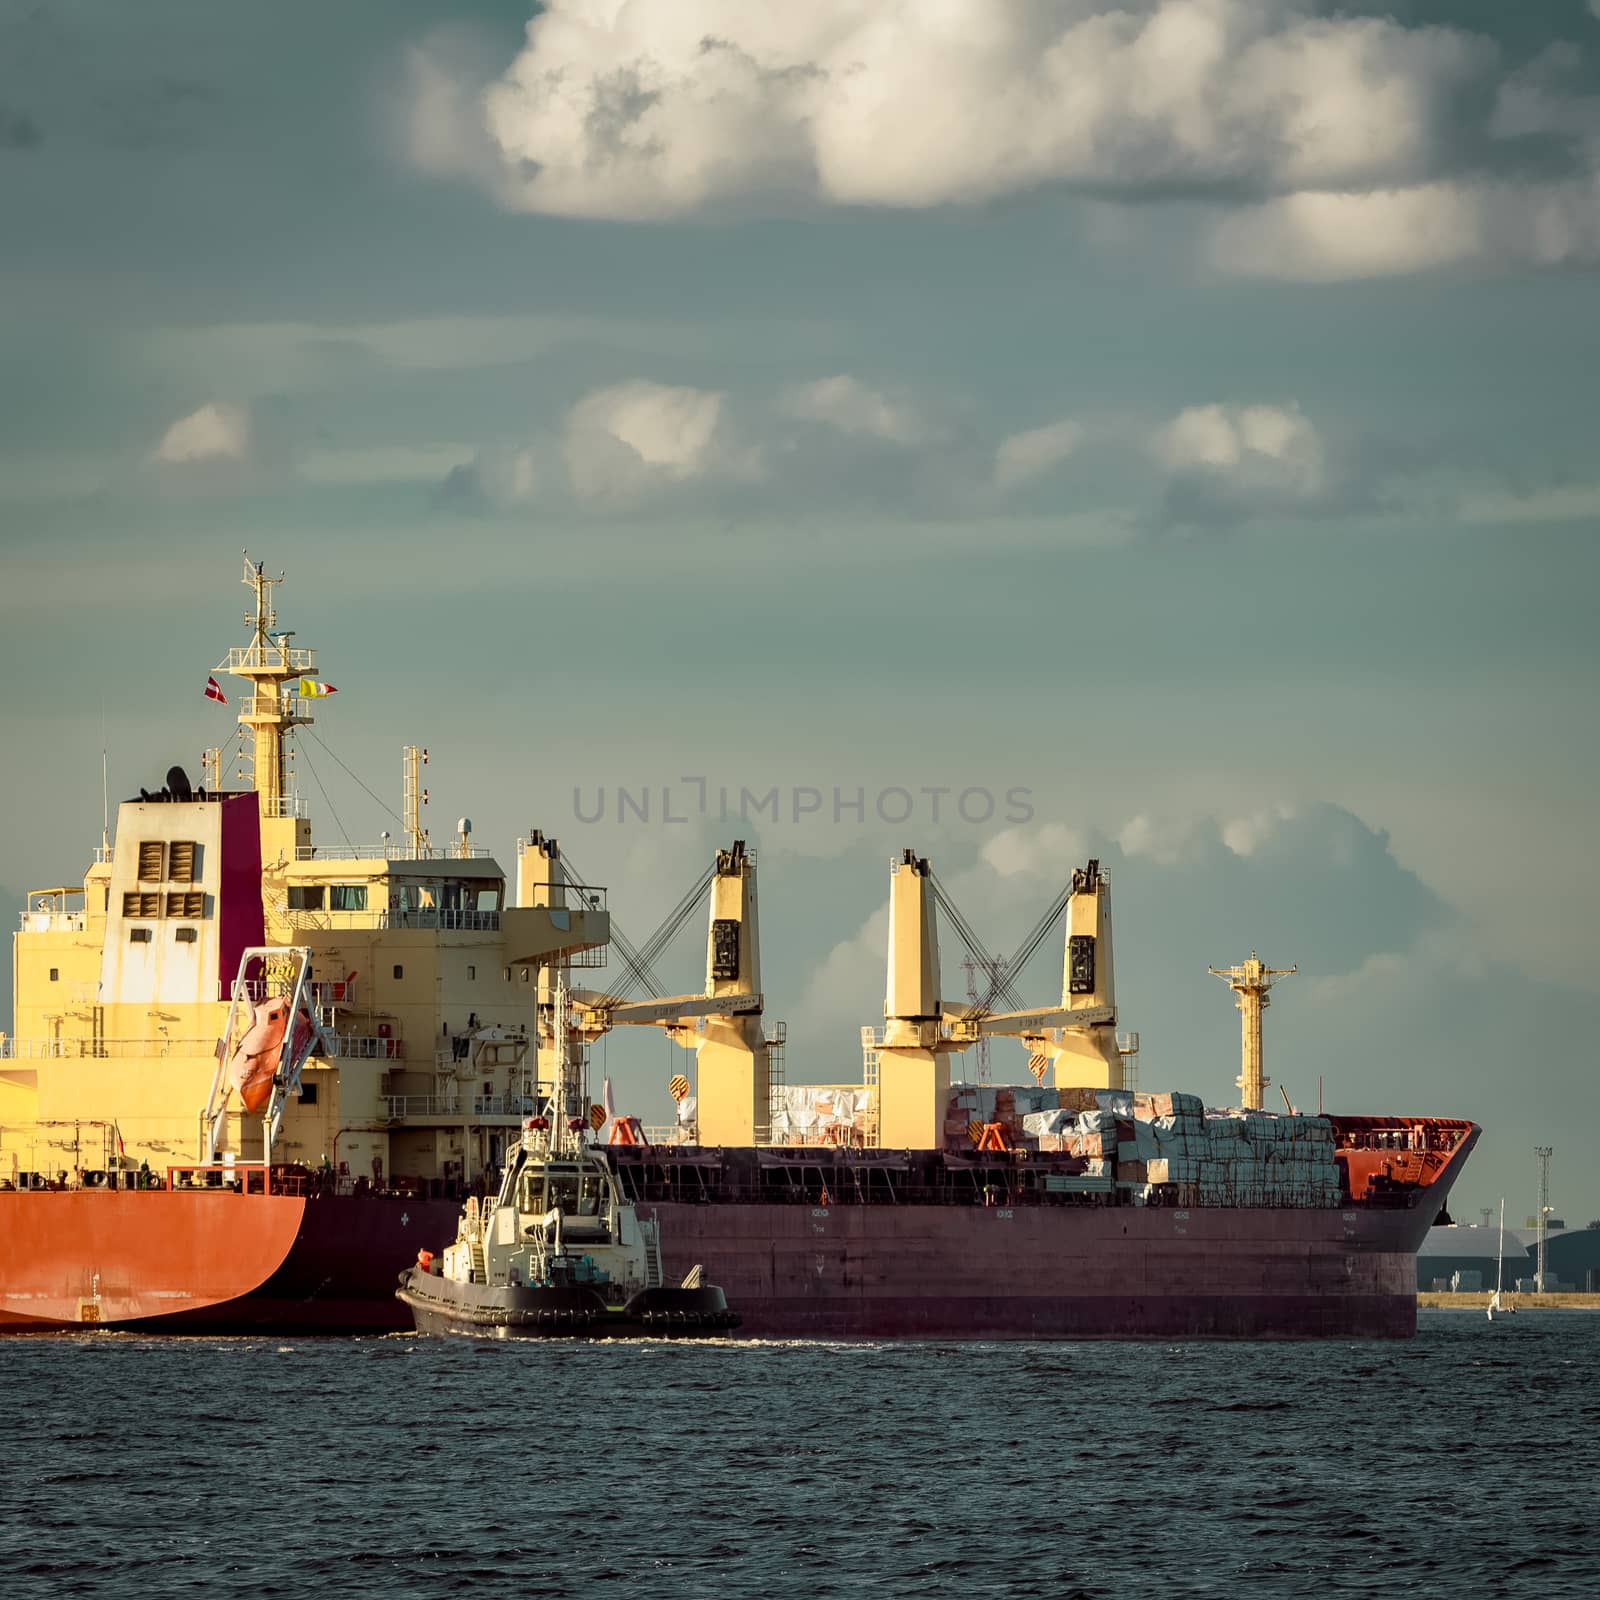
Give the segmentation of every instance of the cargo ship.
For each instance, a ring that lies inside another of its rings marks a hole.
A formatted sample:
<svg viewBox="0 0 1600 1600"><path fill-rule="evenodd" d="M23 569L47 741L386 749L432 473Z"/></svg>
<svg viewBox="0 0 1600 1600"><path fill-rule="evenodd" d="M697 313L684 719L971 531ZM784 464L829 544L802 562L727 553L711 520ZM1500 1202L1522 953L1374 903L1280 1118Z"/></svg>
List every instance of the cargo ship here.
<svg viewBox="0 0 1600 1600"><path fill-rule="evenodd" d="M1131 1091L1115 1005L1109 876L1091 862L1065 886L1031 942L1064 928L1060 1003L1026 1008L1002 981L955 1004L940 994L939 909L967 936L926 861L907 849L892 859L884 1025L864 1030L860 1072L829 1086L785 1083L783 1026L764 1027L754 853L735 840L675 911L677 922L709 904L704 990L664 996L650 964L658 939L635 948L611 925L605 888L582 881L553 840L534 830L519 839L513 876L474 843L468 819L440 846L423 826L427 751L404 747L398 834L369 847L315 843L291 754L336 690L276 620L275 578L247 559L251 637L217 663L238 701L235 754L209 750L198 785L178 766L119 806L79 884L30 890L14 940L15 1038L0 1040L0 1332L101 1328L192 1333L389 1331L410 1325L394 1294L397 1273L454 1238L465 1199L491 1191L530 1116L583 1126L625 1200L660 1230L657 1281L670 1284L698 1265L740 1311L743 1335L942 1338L1403 1336L1415 1330L1416 1255L1480 1133L1471 1122L1433 1117L1271 1115L1263 1106L1258 1009L1247 1015L1239 1108ZM591 1104L586 1063L592 1042L619 1026L661 1028L688 1053L669 1084L677 1116L663 1129ZM1029 1066L1023 1084L962 1083L955 1064L1008 1040ZM585 987L613 956L621 970L610 988ZM229 703L215 674L204 695Z"/></svg>

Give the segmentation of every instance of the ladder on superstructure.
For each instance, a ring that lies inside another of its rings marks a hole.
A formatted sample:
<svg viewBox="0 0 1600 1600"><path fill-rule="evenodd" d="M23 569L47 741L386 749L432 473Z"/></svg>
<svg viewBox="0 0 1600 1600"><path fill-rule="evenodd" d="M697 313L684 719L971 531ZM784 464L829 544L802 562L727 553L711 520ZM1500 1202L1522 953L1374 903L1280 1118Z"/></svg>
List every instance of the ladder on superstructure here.
<svg viewBox="0 0 1600 1600"><path fill-rule="evenodd" d="M876 1148L879 1143L879 1094L881 1055L881 1034L873 1026L864 1026L860 1029L863 1060L863 1084L868 1094L863 1142L866 1148Z"/></svg>
<svg viewBox="0 0 1600 1600"><path fill-rule="evenodd" d="M773 1033L766 1041L768 1070L767 1118L765 1127L758 1126L755 1131L757 1144L770 1144L772 1139L771 1129L775 1120L787 1113L786 1068L787 1023L778 1020L773 1027Z"/></svg>

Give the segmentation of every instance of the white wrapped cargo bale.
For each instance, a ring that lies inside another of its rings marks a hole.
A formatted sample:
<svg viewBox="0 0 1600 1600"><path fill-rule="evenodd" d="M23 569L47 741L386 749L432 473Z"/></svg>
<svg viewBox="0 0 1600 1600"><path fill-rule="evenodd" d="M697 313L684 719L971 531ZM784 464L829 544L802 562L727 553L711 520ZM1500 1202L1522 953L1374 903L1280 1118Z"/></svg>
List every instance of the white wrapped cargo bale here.
<svg viewBox="0 0 1600 1600"><path fill-rule="evenodd" d="M1056 1135L1076 1130L1074 1113L1058 1109L1024 1113L1021 1118L1024 1133L1029 1136Z"/></svg>
<svg viewBox="0 0 1600 1600"><path fill-rule="evenodd" d="M1133 1096L1130 1091L1105 1089L1096 1091L1096 1101L1099 1108L1104 1111L1108 1111L1118 1118L1129 1119L1133 1116Z"/></svg>

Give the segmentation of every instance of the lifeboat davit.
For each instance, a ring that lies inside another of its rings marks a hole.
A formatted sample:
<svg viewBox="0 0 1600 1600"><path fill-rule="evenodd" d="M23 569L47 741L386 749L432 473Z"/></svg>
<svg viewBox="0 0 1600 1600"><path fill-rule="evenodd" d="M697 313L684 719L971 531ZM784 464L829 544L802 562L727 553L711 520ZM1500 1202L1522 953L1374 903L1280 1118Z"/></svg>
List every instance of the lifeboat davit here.
<svg viewBox="0 0 1600 1600"><path fill-rule="evenodd" d="M273 1079L282 1055L282 1045L287 1028L290 1006L288 999L280 997L267 1001L254 1010L250 1026L241 1039L229 1064L229 1082L246 1112L253 1114L262 1110L270 1099ZM293 1042L293 1055L299 1058L311 1043L312 1022L309 1014L302 1008Z"/></svg>

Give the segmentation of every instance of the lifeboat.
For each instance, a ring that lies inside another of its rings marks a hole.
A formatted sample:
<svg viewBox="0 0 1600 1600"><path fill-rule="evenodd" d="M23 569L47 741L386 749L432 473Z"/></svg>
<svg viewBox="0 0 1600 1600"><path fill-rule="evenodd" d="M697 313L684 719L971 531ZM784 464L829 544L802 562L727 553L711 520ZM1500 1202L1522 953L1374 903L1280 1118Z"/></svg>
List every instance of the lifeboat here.
<svg viewBox="0 0 1600 1600"><path fill-rule="evenodd" d="M288 1028L290 1002L285 996L265 1001L253 1011L250 1025L241 1039L229 1063L229 1083L247 1113L256 1114L267 1105L282 1053L283 1041ZM292 1054L296 1059L304 1054L312 1041L313 1025L309 1012L302 1008L294 1032Z"/></svg>

